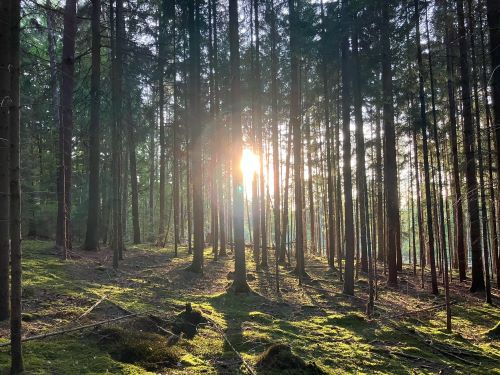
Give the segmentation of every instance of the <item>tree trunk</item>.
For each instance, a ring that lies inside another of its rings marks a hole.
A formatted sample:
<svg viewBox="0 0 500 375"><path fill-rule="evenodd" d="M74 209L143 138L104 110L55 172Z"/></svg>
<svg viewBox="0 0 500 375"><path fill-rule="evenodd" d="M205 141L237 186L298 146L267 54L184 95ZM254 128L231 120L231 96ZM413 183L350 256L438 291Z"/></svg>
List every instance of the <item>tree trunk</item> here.
<svg viewBox="0 0 500 375"><path fill-rule="evenodd" d="M164 236L166 212L165 214L166 196L165 186L166 152L165 127L165 86L164 79L167 44L167 16L168 0L162 0L160 8L159 33L158 59L159 83L159 124L160 158L159 169L160 167L159 200L159 222L158 243L161 247Z"/></svg>
<svg viewBox="0 0 500 375"><path fill-rule="evenodd" d="M87 228L85 240L83 247L86 250L97 250L99 246L99 241L98 224L100 205L100 185L99 170L100 148L100 44L100 20L101 0L92 0L92 62L91 85L91 90L90 94L91 100L89 135L89 176L88 199Z"/></svg>
<svg viewBox="0 0 500 375"><path fill-rule="evenodd" d="M125 37L123 10L123 0L116 0L115 22L111 22L115 25L116 38L112 39L113 52L112 75L112 99L113 115L112 138L112 182L113 190L112 194L113 204L112 230L113 267L117 269L119 260L123 259L123 242L122 199L122 118L123 107L122 103L123 85L123 41Z"/></svg>
<svg viewBox="0 0 500 375"><path fill-rule="evenodd" d="M21 223L21 192L20 169L20 49L20 25L21 13L19 0L11 0L10 34L10 63L11 69L10 92L11 97L10 110L10 130L9 134L10 142L10 228L11 250L11 320L10 324L11 344L11 374L20 374L24 370L21 340L22 310L22 270Z"/></svg>
<svg viewBox="0 0 500 375"><path fill-rule="evenodd" d="M299 66L300 62L300 46L298 42L298 17L295 0L288 0L289 12L290 36L291 74L290 114L290 122L293 135L294 178L295 210L295 226L296 234L295 239L296 261L296 271L299 278L299 284L305 274L304 261L304 252L303 245L304 241L303 224L303 204L301 171L302 157L302 150L300 98Z"/></svg>
<svg viewBox="0 0 500 375"><path fill-rule="evenodd" d="M137 244L141 243L140 227L139 220L139 211L138 192L137 169L136 153L135 132L134 120L133 120L131 99L129 96L127 105L128 105L127 111L128 117L128 138L129 159L131 194L132 213L133 233L133 243Z"/></svg>
<svg viewBox="0 0 500 375"><path fill-rule="evenodd" d="M430 172L429 155L427 133L426 105L425 100L422 55L420 37L420 17L418 0L415 0L416 35L417 55L419 82L420 119L420 126L422 134L423 153L424 161L424 180L427 222L429 253L429 258L431 270L431 277L432 293L436 295L439 293L437 281L434 244L434 232L432 212L433 205L432 204L431 187Z"/></svg>
<svg viewBox="0 0 500 375"><path fill-rule="evenodd" d="M361 79L361 72L358 49L358 37L357 32L354 32L352 38L352 46L354 73L353 76L353 93L354 105L356 150L356 177L357 185L358 207L360 219L360 224L361 268L362 272L368 273L367 245L368 239L367 234L368 228L367 223L368 213L368 209L364 198L367 193L366 179L365 154L365 143L363 129L362 104Z"/></svg>
<svg viewBox="0 0 500 375"><path fill-rule="evenodd" d="M280 256L281 242L281 207L280 174L279 136L278 121L278 59L276 47L278 36L276 14L274 0L271 0L270 32L271 46L271 113L272 141L273 175L273 187L274 209L274 237L276 253L276 272L279 272L278 264ZM277 288L279 291L279 283Z"/></svg>
<svg viewBox="0 0 500 375"><path fill-rule="evenodd" d="M193 272L199 273L203 273L204 253L204 218L203 185L202 150L203 146L203 128L201 124L201 115L200 98L201 94L200 71L200 5L199 0L190 0L188 3L188 11L189 49L190 53L189 70L190 102L190 115L191 151L193 198L193 260L191 265L188 269Z"/></svg>
<svg viewBox="0 0 500 375"><path fill-rule="evenodd" d="M476 173L475 150L475 137L472 116L471 94L470 81L470 70L467 53L468 53L468 48L466 36L463 4L463 0L457 0L458 30L459 36L460 64L463 112L463 144L466 163L466 177L468 210L470 221L470 237L472 261L472 277L471 292L483 291L485 287L481 249L481 239L479 211Z"/></svg>
<svg viewBox="0 0 500 375"><path fill-rule="evenodd" d="M9 234L9 145L9 109L11 97L10 88L10 70L6 68L10 65L9 55L11 48L9 45L10 39L10 14L11 1L2 1L0 8L0 98L9 98L0 102L0 321L9 319L9 270L10 255Z"/></svg>
<svg viewBox="0 0 500 375"><path fill-rule="evenodd" d="M72 144L73 122L73 103L74 81L75 48L76 30L77 26L76 17L77 0L68 0L65 5L64 16L63 46L62 57L62 69L61 97L60 101L61 109L61 118L59 136L59 142L60 164L58 174L58 212L56 240L56 246L61 249L62 256L65 260L67 256L67 250L71 248L71 186L72 164Z"/></svg>
<svg viewBox="0 0 500 375"><path fill-rule="evenodd" d="M245 246L244 237L244 220L243 183L243 174L239 166L242 153L241 103L240 82L240 65L239 42L238 19L238 0L229 0L229 29L230 63L231 101L232 154L233 156L232 170L233 182L233 223L235 250L235 270L232 288L235 293L247 293L250 289L246 280Z"/></svg>
<svg viewBox="0 0 500 375"><path fill-rule="evenodd" d="M389 4L384 1L382 7L381 42L383 109L384 137L384 187L386 198L386 207L387 237L386 242L387 246L388 282L389 286L396 286L398 282L397 277L397 268L398 228L400 219L399 210L399 204L397 186L397 170L396 137L394 123L393 90L392 79L390 33L390 13Z"/></svg>
<svg viewBox="0 0 500 375"><path fill-rule="evenodd" d="M487 14L488 26L490 33L490 55L493 73L491 77L492 96L494 120L493 127L495 130L495 134L497 151L496 164L498 170L500 163L500 76L499 72L500 60L500 5L498 1L494 0L487 0ZM497 282L497 286L500 287L500 259L497 254L496 262ZM500 186L500 174L497 170L497 186ZM500 201L500 194L496 196Z"/></svg>
<svg viewBox="0 0 500 375"><path fill-rule="evenodd" d="M259 0L254 0L255 24L255 88L256 86L255 95L255 119L257 131L257 146L260 164L259 180L260 184L259 188L260 192L260 218L261 250L261 261L260 266L267 269L268 263L268 252L266 218L266 200L265 187L264 164L263 141L262 107L261 102L262 91L261 84L260 50L259 21Z"/></svg>

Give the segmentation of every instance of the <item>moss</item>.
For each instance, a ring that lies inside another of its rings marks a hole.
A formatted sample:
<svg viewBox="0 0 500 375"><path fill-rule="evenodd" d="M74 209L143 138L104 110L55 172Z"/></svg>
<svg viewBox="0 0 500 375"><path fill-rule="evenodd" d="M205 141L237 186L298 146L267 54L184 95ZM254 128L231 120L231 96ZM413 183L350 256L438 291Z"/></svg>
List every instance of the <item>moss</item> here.
<svg viewBox="0 0 500 375"><path fill-rule="evenodd" d="M256 362L256 367L264 374L286 374L291 375L295 374L297 375L301 374L308 375L321 375L326 373L318 367L315 363L307 363L301 358L293 353L289 345L283 344L272 344L266 351L260 355Z"/></svg>
<svg viewBox="0 0 500 375"><path fill-rule="evenodd" d="M485 335L490 338L493 339L500 339L500 320L494 327L485 332Z"/></svg>
<svg viewBox="0 0 500 375"><path fill-rule="evenodd" d="M122 328L115 327L103 329L99 332L100 340L100 347L111 355L115 359L121 362L137 364L146 369L151 371L176 366L180 359L179 349L169 346L165 337L155 333L141 332L126 330Z"/></svg>

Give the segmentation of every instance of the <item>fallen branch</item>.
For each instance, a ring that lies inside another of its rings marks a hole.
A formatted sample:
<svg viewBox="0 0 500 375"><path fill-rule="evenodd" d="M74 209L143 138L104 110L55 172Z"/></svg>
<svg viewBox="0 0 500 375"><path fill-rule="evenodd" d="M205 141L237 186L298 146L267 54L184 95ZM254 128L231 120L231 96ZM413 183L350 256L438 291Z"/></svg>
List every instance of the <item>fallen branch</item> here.
<svg viewBox="0 0 500 375"><path fill-rule="evenodd" d="M95 323L84 325L63 330L56 331L43 334L26 337L21 340L23 342L37 340L64 334L80 331L86 329L91 328L110 323L139 316L146 314L148 312L143 312L141 313L135 313L127 315L106 320ZM0 347L6 347L12 344L8 342L6 343L0 343Z"/></svg>
<svg viewBox="0 0 500 375"><path fill-rule="evenodd" d="M107 295L104 295L93 305L88 309L81 315L76 319L79 320L87 315L91 312L101 303L107 298Z"/></svg>
<svg viewBox="0 0 500 375"><path fill-rule="evenodd" d="M251 375L257 375L255 370L250 365L234 347L225 334L222 329L216 322L209 318L205 318L209 321L210 321L212 325L215 329L222 337L229 346L231 349L237 356Z"/></svg>

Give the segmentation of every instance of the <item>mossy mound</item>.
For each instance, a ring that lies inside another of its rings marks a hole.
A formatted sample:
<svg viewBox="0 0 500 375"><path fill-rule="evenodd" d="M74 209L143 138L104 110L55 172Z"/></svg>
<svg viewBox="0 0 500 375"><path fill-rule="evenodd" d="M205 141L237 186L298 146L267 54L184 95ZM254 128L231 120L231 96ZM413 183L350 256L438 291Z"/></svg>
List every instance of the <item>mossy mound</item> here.
<svg viewBox="0 0 500 375"><path fill-rule="evenodd" d="M196 335L197 331L198 325L202 324L207 323L207 319L202 315L201 311L192 308L191 304L187 303L185 309L182 313L178 314L175 320L172 325L172 332L177 335L183 334L186 338L191 339Z"/></svg>
<svg viewBox="0 0 500 375"><path fill-rule="evenodd" d="M99 343L103 350L107 351L115 360L126 363L136 364L149 371L154 371L169 367L176 367L180 360L180 352L174 347L169 346L165 337L155 333L143 332L116 327L104 328L99 333L101 339Z"/></svg>
<svg viewBox="0 0 500 375"><path fill-rule="evenodd" d="M500 322L498 322L494 327L487 331L486 331L485 335L490 338L492 339L496 339L496 340L500 339Z"/></svg>
<svg viewBox="0 0 500 375"><path fill-rule="evenodd" d="M322 375L326 373L317 366L314 362L310 363L306 363L303 359L294 354L289 346L285 344L272 344L258 359L256 365L257 368L261 374L276 374L297 375L301 374L308 375Z"/></svg>

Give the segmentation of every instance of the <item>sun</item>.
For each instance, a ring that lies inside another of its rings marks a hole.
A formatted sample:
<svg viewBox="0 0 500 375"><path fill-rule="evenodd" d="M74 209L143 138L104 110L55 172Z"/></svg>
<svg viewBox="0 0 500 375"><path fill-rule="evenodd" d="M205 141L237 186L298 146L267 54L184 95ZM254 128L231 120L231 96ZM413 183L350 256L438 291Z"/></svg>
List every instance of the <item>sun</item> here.
<svg viewBox="0 0 500 375"><path fill-rule="evenodd" d="M246 147L243 151L240 166L241 170L243 174L244 181L244 185L247 192L247 194L251 194L251 189L252 181L255 175L259 173L260 163L258 155L257 155Z"/></svg>

